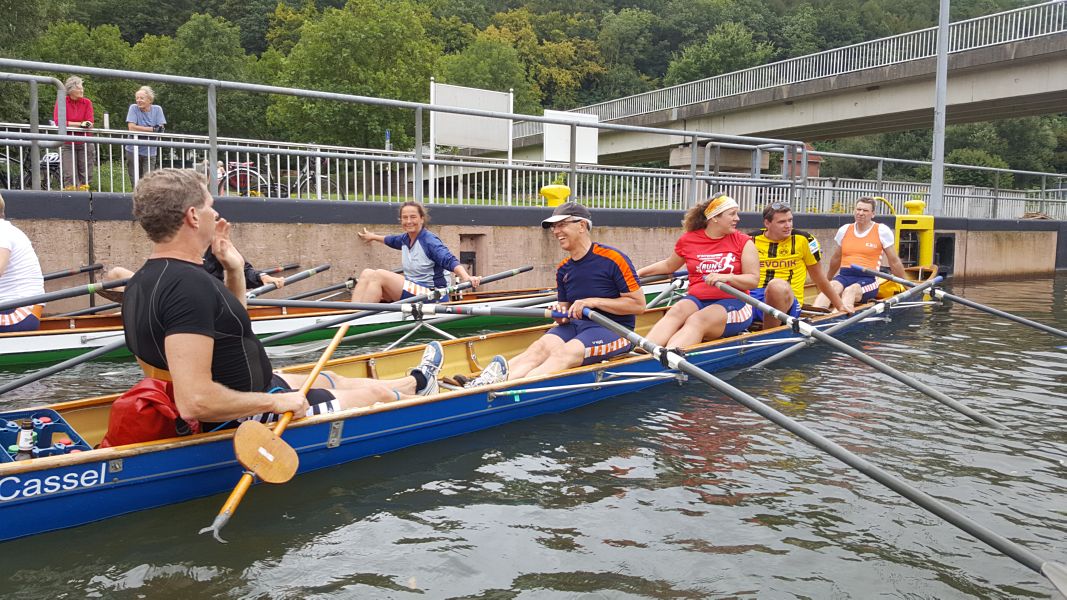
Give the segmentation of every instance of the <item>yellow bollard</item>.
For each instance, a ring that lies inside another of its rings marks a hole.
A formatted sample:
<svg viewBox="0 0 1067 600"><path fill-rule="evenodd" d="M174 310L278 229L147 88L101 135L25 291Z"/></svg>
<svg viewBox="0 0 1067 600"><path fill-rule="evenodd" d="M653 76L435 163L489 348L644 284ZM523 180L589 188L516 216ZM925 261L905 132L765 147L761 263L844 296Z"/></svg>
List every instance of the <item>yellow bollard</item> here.
<svg viewBox="0 0 1067 600"><path fill-rule="evenodd" d="M565 185L553 184L544 186L540 189L539 194L546 199L546 205L550 207L555 207L564 203L571 193L570 188Z"/></svg>

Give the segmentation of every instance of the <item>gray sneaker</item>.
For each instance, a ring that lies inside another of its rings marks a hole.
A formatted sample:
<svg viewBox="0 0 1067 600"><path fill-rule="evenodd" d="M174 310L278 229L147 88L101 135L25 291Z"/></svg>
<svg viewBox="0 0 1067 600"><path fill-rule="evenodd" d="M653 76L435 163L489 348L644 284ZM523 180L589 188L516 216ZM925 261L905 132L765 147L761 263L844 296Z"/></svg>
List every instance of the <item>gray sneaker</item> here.
<svg viewBox="0 0 1067 600"><path fill-rule="evenodd" d="M436 394L439 389L439 385L437 377L442 367L444 358L443 349L440 343L436 341L431 341L427 345L419 365L413 370L418 370L425 376L427 383L422 389L417 391L418 395L426 396Z"/></svg>
<svg viewBox="0 0 1067 600"><path fill-rule="evenodd" d="M508 366L507 361L502 355L496 355L484 369L480 375L466 383L463 387L470 388L484 386L506 381L508 374Z"/></svg>

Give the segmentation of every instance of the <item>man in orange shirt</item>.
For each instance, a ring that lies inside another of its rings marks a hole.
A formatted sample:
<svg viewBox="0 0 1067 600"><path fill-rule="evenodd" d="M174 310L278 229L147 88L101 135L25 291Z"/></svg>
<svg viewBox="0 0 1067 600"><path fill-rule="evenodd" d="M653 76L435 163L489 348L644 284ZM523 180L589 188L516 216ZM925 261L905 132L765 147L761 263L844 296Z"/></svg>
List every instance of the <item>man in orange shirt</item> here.
<svg viewBox="0 0 1067 600"><path fill-rule="evenodd" d="M888 226L873 222L875 203L872 197L864 197L857 200L854 210L855 223L842 226L834 237L837 247L831 257L827 275L832 277L830 284L840 295L845 308L850 312L857 303L867 302L876 296L879 284L874 277L851 268L852 263L873 270L878 270L883 254L893 274L902 278L906 277L903 265L894 250L895 240L893 232ZM829 306L830 301L825 294L820 294L814 302L815 306L825 308Z"/></svg>

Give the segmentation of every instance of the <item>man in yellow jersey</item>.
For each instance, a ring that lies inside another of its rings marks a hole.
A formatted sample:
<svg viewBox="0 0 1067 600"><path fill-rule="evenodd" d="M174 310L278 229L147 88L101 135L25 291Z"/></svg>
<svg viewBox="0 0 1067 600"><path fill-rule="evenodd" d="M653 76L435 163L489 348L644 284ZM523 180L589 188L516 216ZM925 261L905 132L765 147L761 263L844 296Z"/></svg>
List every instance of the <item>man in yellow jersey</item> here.
<svg viewBox="0 0 1067 600"><path fill-rule="evenodd" d="M892 230L887 226L873 221L875 201L872 197L862 197L855 203L854 214L855 223L841 226L835 236L837 247L831 257L827 276L832 277L831 286L839 294L844 305L851 310L855 304L869 301L877 295L879 283L876 278L851 268L853 264L878 271L883 254L893 274L901 278L907 277L904 268L894 249L895 238ZM814 302L815 306L826 307L831 302L824 291Z"/></svg>
<svg viewBox="0 0 1067 600"><path fill-rule="evenodd" d="M826 295L837 310L847 310L838 293L833 288L820 266L821 252L817 239L811 233L793 229L793 216L789 204L774 202L767 206L763 212L764 231L751 233L760 261L760 273L758 287L749 292L752 296L792 316L799 316L806 279L810 276L822 294ZM780 325L778 319L763 315L762 311L757 311L753 322L762 320L764 329Z"/></svg>

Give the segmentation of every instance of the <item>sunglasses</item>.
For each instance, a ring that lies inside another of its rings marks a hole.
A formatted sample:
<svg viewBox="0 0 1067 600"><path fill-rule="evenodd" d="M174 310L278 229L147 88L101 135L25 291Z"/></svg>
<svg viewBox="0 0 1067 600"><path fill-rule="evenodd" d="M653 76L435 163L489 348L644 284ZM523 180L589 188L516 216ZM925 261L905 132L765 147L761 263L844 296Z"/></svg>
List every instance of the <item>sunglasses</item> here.
<svg viewBox="0 0 1067 600"><path fill-rule="evenodd" d="M772 202L769 206L772 210L777 211L792 210L789 204L781 202Z"/></svg>

